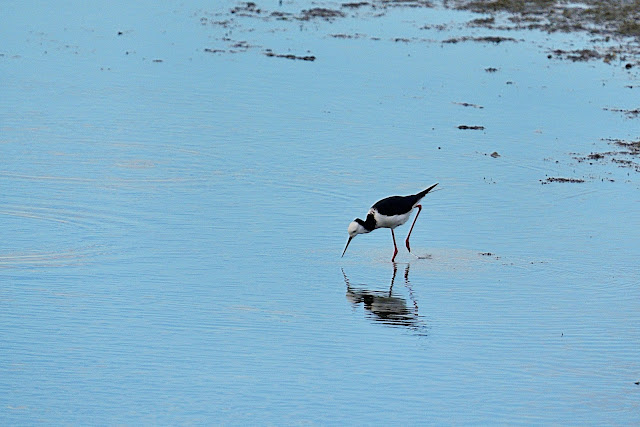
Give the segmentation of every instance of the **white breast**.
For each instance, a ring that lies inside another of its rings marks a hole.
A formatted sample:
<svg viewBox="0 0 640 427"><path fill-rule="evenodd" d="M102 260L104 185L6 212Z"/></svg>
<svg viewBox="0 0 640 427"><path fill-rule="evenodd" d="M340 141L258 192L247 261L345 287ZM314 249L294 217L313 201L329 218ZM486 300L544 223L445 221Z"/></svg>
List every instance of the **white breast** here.
<svg viewBox="0 0 640 427"><path fill-rule="evenodd" d="M411 216L411 212L406 213L406 214L390 216L385 216L378 213L376 209L371 209L370 211L374 216L376 223L377 228L389 228L393 229L407 222Z"/></svg>

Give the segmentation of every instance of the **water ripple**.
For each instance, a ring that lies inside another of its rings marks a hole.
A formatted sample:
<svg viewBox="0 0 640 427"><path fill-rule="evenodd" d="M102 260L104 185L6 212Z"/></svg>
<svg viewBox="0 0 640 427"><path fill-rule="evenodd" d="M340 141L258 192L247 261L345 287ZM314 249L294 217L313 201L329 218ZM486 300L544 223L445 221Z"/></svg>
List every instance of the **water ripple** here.
<svg viewBox="0 0 640 427"><path fill-rule="evenodd" d="M57 251L35 251L16 252L0 253L0 269L13 268L41 268L62 267L87 264L98 257L106 254L105 249L97 246L89 246L85 247L64 249Z"/></svg>

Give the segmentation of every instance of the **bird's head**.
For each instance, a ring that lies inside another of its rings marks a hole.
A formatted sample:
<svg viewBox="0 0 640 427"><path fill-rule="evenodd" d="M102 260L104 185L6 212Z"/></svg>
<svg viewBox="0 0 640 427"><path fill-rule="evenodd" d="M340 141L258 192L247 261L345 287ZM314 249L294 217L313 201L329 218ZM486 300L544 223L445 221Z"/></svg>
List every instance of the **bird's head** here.
<svg viewBox="0 0 640 427"><path fill-rule="evenodd" d="M351 241L356 235L370 232L364 226L364 222L361 218L357 218L348 225L348 230L349 237L347 243L342 255L343 257Z"/></svg>

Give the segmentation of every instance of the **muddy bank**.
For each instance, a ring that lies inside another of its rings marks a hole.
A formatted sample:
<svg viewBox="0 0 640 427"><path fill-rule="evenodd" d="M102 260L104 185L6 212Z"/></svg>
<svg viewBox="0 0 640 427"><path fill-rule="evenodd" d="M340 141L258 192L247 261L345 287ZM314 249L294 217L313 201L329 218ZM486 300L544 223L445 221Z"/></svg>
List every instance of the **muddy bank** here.
<svg viewBox="0 0 640 427"><path fill-rule="evenodd" d="M392 8L442 8L468 11L483 15L466 22L467 28L482 28L499 31L512 30L535 30L548 32L583 33L593 36L591 46L569 51L551 47L547 53L549 58L577 61L601 60L608 63L620 63L623 67L630 69L640 64L640 1L634 0L585 0L579 3L567 0L492 0L488 1L468 0L442 0L437 2L414 0L379 0L372 1L319 4L312 8L297 9L295 4L279 1L277 5L272 3L240 2L226 11L214 13L206 11L199 12L201 24L219 26L232 30L244 26L240 21L247 18L265 21L301 23L313 21L332 22L344 18L383 17ZM441 40L442 43L456 43L468 41L491 43L514 42L518 40L498 35L479 37L465 36ZM423 25L423 29L447 30L450 23L443 22L439 24ZM341 34L331 35L338 38L362 38L362 34ZM232 46L238 42L227 36L227 41L231 47L228 52L238 52ZM397 37L398 41L425 41ZM370 35L370 39L379 39L378 35Z"/></svg>
<svg viewBox="0 0 640 427"><path fill-rule="evenodd" d="M550 32L569 32L584 31L594 35L640 37L640 2L636 1L612 0L584 0L580 2L564 0L496 0L488 1L466 0L444 0L445 7L451 7L457 9L492 15L491 17L475 21L476 24L490 27L496 25L495 14L502 13L510 14L507 19L510 24L506 29L535 29Z"/></svg>
<svg viewBox="0 0 640 427"><path fill-rule="evenodd" d="M310 29L319 37L350 41L361 39L376 41L383 40L396 43L437 43L444 47L461 43L498 44L515 44L536 40L534 36L528 41L527 31L576 34L576 47L554 46L551 37L540 48L540 54L552 61L586 62L597 61L620 69L634 77L640 68L640 0L585 0L578 3L567 0L450 0L432 1L410 0L376 0L355 2L315 2L312 7L302 7L294 1L264 2L241 2L216 12L204 11L197 12L201 25L216 28L221 36L216 39L217 45L202 48L205 53L230 54L252 51L270 57L311 63L316 67L323 59L310 49L283 47L276 49L260 37L260 29L276 34L283 34L282 40L286 40L290 32ZM406 25L419 30L433 30L430 38L408 37L404 34L367 34L360 32L337 32L335 24L340 21L365 19L374 21L400 8L410 9L421 8L456 10L472 13L471 18L467 17L457 22L434 22L407 21ZM592 165L610 164L640 173L640 149L638 142L618 140L614 134L607 142L616 148L608 151L585 154L567 153L568 159ZM547 177L540 180L543 184L554 183L571 183L591 181L589 177L573 178ZM633 120L640 118L640 108L604 108ZM483 123L462 123L457 124L460 131L486 131ZM453 102L460 106L481 109L485 107L473 103ZM498 73L501 69L487 66L484 70L488 74ZM509 31L518 31L517 37L509 37ZM248 42L238 37L252 38ZM476 34L479 28L483 30L481 35ZM637 87L629 84L630 90Z"/></svg>
<svg viewBox="0 0 640 427"><path fill-rule="evenodd" d="M605 139L614 149L602 152L593 152L587 155L573 155L573 159L581 163L587 163L590 165L603 165L609 163L622 168L626 168L640 173L640 140L636 141L627 141L619 139Z"/></svg>
<svg viewBox="0 0 640 427"><path fill-rule="evenodd" d="M575 61L602 60L607 63L622 62L625 68L629 69L639 64L640 18L640 2L619 0L610 1L596 0L586 0L581 2L548 0L499 0L487 1L465 0L444 0L445 7L485 14L489 17L472 20L468 25L498 30L538 30L550 33L560 32L567 33L584 33L594 36L591 47L567 51L559 49L551 49L548 57Z"/></svg>

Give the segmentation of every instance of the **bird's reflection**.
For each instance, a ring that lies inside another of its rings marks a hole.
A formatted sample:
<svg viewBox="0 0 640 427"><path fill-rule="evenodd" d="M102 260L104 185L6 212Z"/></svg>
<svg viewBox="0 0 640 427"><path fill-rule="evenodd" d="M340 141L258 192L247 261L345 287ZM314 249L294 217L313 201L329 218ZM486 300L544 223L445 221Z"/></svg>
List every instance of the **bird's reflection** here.
<svg viewBox="0 0 640 427"><path fill-rule="evenodd" d="M394 285L398 268L396 263L393 263L393 274L388 291L369 290L370 286L364 284L353 287L343 268L342 271L347 289L346 296L347 300L351 302L354 307L362 303L366 309L371 313L371 318L379 322L389 325L406 327L424 333L424 326L420 320L418 312L418 307L409 278L409 274L410 264L407 264L404 273L404 284L409 296L410 303L396 292L394 295Z"/></svg>

